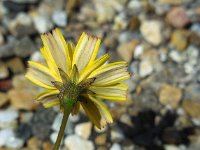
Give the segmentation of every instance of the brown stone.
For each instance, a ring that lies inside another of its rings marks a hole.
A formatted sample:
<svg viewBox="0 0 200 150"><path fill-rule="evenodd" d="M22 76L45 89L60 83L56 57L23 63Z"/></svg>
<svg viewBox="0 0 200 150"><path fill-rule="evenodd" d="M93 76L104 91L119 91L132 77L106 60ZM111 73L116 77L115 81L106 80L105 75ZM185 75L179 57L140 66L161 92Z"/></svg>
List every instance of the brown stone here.
<svg viewBox="0 0 200 150"><path fill-rule="evenodd" d="M9 79L5 80L0 80L0 90L2 91L6 91L12 88L12 81Z"/></svg>
<svg viewBox="0 0 200 150"><path fill-rule="evenodd" d="M0 92L0 107L1 107L8 102L8 98L7 94Z"/></svg>
<svg viewBox="0 0 200 150"><path fill-rule="evenodd" d="M189 41L190 43L195 45L199 47L200 47L200 34L195 32L190 32L189 37Z"/></svg>
<svg viewBox="0 0 200 150"><path fill-rule="evenodd" d="M19 89L34 89L39 92L38 86L33 83L24 76L24 74L18 74L20 75L15 75L12 80L12 84L14 88Z"/></svg>
<svg viewBox="0 0 200 150"><path fill-rule="evenodd" d="M10 68L13 73L23 73L25 70L24 65L22 61L19 57L17 57L10 59L7 63L8 67Z"/></svg>
<svg viewBox="0 0 200 150"><path fill-rule="evenodd" d="M117 40L118 34L116 33L112 33L114 34L109 34L105 37L104 44L106 47L113 48L117 45Z"/></svg>
<svg viewBox="0 0 200 150"><path fill-rule="evenodd" d="M117 119L115 120L119 119L122 114L125 113L126 109L127 108L121 106L124 106L125 102L123 101L122 101L117 103L119 104L114 108L110 108L110 111L114 120Z"/></svg>
<svg viewBox="0 0 200 150"><path fill-rule="evenodd" d="M163 84L160 89L159 94L159 99L161 104L165 105L169 105L173 108L176 108L178 105L180 101L182 96L182 92L180 88L179 90L179 88L172 85L164 84Z"/></svg>
<svg viewBox="0 0 200 150"><path fill-rule="evenodd" d="M79 6L80 6L81 2L81 0L69 0L71 1L67 1L66 6L66 11L71 15L72 12Z"/></svg>
<svg viewBox="0 0 200 150"><path fill-rule="evenodd" d="M13 89L8 92L8 95L12 106L17 109L28 110L32 110L36 108L37 108L38 105L39 104L34 101L35 95L36 95L34 91L30 90L23 89L21 90L17 89Z"/></svg>
<svg viewBox="0 0 200 150"><path fill-rule="evenodd" d="M95 139L95 143L98 145L102 145L106 144L107 136L105 132L104 134L102 134L98 135Z"/></svg>
<svg viewBox="0 0 200 150"><path fill-rule="evenodd" d="M130 41L126 43L121 44L118 48L117 51L120 57L124 60L128 62L130 62L132 58L133 54L134 51L136 46L140 43L138 40L134 40Z"/></svg>
<svg viewBox="0 0 200 150"><path fill-rule="evenodd" d="M163 23L159 20L146 20L142 22L140 26L140 30L145 40L151 44L155 46L156 46L160 45L163 41L164 37L163 32L164 34L163 29Z"/></svg>
<svg viewBox="0 0 200 150"><path fill-rule="evenodd" d="M164 4L175 5L179 5L183 3L183 0L158 0L159 3Z"/></svg>
<svg viewBox="0 0 200 150"><path fill-rule="evenodd" d="M38 149L41 145L42 144L41 140L37 139L39 138L33 137L29 139L27 143L27 145L29 148L35 150L33 149Z"/></svg>
<svg viewBox="0 0 200 150"><path fill-rule="evenodd" d="M84 123L77 124L75 128L75 133L81 137L85 139L88 139L91 133L92 125L92 123L90 122L82 122Z"/></svg>
<svg viewBox="0 0 200 150"><path fill-rule="evenodd" d="M42 148L43 146L43 150L53 150L53 145L52 144L48 142L44 142Z"/></svg>
<svg viewBox="0 0 200 150"><path fill-rule="evenodd" d="M5 64L1 63L0 64L0 79L4 79L8 77L9 76L9 72L7 66Z"/></svg>
<svg viewBox="0 0 200 150"><path fill-rule="evenodd" d="M184 110L191 116L195 118L196 118L200 119L200 102L189 100L184 100L182 105Z"/></svg>
<svg viewBox="0 0 200 150"><path fill-rule="evenodd" d="M140 24L140 21L137 16L133 16L130 20L128 24L128 29L133 31L139 28Z"/></svg>
<svg viewBox="0 0 200 150"><path fill-rule="evenodd" d="M171 43L176 49L181 51L185 50L188 44L188 37L186 32L182 30L176 30L172 33L171 38Z"/></svg>
<svg viewBox="0 0 200 150"><path fill-rule="evenodd" d="M189 24L190 21L187 15L186 10L182 7L175 7L173 8L168 12L167 17L167 21L173 26L177 28L182 28L186 26L188 24Z"/></svg>
<svg viewBox="0 0 200 150"><path fill-rule="evenodd" d="M101 146L97 147L97 149L95 150L107 150L106 146Z"/></svg>

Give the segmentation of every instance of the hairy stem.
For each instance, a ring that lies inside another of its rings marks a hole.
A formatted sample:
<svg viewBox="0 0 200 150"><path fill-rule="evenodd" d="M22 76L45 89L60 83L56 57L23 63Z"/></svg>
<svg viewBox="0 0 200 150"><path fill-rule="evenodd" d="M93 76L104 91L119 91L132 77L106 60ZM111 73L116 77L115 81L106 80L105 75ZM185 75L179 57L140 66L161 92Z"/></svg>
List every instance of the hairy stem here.
<svg viewBox="0 0 200 150"><path fill-rule="evenodd" d="M65 105L64 108L64 115L62 119L62 122L60 128L59 133L57 137L56 144L55 142L54 149L52 150L59 150L60 144L63 137L65 128L68 120L68 118L72 109L72 106L74 105Z"/></svg>

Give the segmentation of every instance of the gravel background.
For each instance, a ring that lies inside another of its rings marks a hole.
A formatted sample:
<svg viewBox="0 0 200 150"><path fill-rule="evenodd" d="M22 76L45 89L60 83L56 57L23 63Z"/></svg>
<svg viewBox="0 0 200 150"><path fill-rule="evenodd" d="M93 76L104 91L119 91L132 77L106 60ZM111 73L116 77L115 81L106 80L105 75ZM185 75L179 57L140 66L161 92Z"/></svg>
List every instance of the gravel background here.
<svg viewBox="0 0 200 150"><path fill-rule="evenodd" d="M25 79L24 75L26 71L28 59L40 62L44 61L38 50L42 45L39 34L49 31L59 26L67 40L76 43L80 35L84 31L93 34L102 38L102 42L99 55L110 53L111 57L111 61L123 60L129 62L129 70L132 74L131 80L125 82L129 85L128 101L124 102L120 102L116 103L108 102L108 106L115 120L113 124L100 131L96 129L82 112L77 116L70 118L65 133L64 140L62 146L62 150L200 150L200 53L200 0L83 0L1 0L0 3L0 150L51 150L59 129L62 114L59 113L58 108L49 109L45 109L33 99L38 92L42 90Z"/></svg>

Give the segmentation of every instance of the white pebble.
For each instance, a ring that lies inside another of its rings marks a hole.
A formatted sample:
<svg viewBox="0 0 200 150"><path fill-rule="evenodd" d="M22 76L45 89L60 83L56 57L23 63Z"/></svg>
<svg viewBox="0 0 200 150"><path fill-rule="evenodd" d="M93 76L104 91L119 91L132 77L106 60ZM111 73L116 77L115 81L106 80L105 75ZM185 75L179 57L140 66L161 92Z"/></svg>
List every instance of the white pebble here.
<svg viewBox="0 0 200 150"><path fill-rule="evenodd" d="M92 142L84 139L80 137L77 135L69 135L69 137L68 135L64 141L64 143L67 149L70 150L94 150L94 146Z"/></svg>
<svg viewBox="0 0 200 150"><path fill-rule="evenodd" d="M143 60L140 64L139 70L139 74L141 77L145 77L149 75L153 72L153 67L151 63L149 61Z"/></svg>
<svg viewBox="0 0 200 150"><path fill-rule="evenodd" d="M121 146L117 143L114 143L110 149L111 150L121 150Z"/></svg>
<svg viewBox="0 0 200 150"><path fill-rule="evenodd" d="M11 129L2 129L4 130L0 130L0 147L1 147L5 146L8 139L14 137L14 131Z"/></svg>
<svg viewBox="0 0 200 150"><path fill-rule="evenodd" d="M14 137L10 137L7 139L6 146L6 147L14 149L18 149L23 147L24 144L24 140L23 140L19 138Z"/></svg>
<svg viewBox="0 0 200 150"><path fill-rule="evenodd" d="M75 133L81 137L85 139L88 139L91 133L92 123L90 122L84 122L86 123L81 123L76 125L75 129Z"/></svg>
<svg viewBox="0 0 200 150"><path fill-rule="evenodd" d="M66 12L61 10L58 10L54 12L52 16L52 19L55 24L61 27L65 27L67 24L67 16Z"/></svg>

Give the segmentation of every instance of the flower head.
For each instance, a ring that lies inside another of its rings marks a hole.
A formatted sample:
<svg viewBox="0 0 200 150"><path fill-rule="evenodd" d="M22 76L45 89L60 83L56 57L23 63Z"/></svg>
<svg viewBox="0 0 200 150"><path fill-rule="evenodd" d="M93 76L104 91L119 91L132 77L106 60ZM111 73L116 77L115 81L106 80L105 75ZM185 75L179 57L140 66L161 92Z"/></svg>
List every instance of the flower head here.
<svg viewBox="0 0 200 150"><path fill-rule="evenodd" d="M113 101L120 100L126 100L127 91L128 87L120 82L129 78L130 76L127 70L127 62L118 62L107 64L106 63L109 58L108 54L103 55L99 58L96 58L100 44L100 39L94 36L89 35L83 32L75 48L72 43L66 43L65 39L59 29L55 29L50 33L40 35L44 45L40 50L43 56L46 61L46 64L41 64L33 61L29 61L29 67L27 72L26 77L33 82L41 87L45 88L46 90L38 95L35 99L39 101L47 108L53 107L59 104L62 110L63 105L69 104L73 105L72 114L77 114L79 111L81 105L84 110L93 123L99 128L103 127L108 123L112 123L112 117L108 109L103 102L98 99L113 100Z"/></svg>

